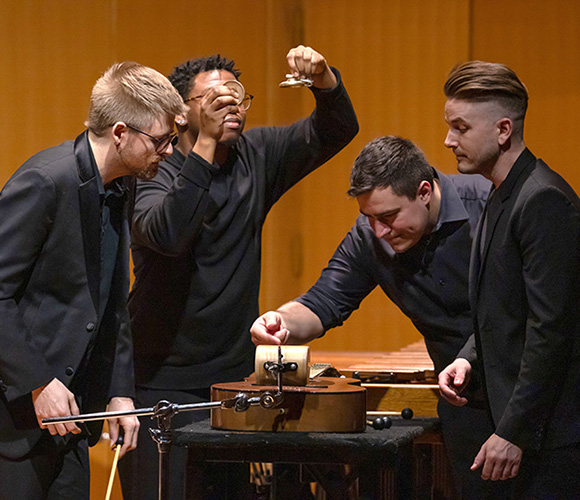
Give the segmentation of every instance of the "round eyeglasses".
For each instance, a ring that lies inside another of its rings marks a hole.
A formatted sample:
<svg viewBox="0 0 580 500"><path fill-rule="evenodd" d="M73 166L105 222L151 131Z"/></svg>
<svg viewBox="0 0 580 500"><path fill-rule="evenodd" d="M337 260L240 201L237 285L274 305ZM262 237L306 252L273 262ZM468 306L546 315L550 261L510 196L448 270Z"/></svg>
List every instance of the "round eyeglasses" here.
<svg viewBox="0 0 580 500"><path fill-rule="evenodd" d="M132 130L148 137L154 142L154 148L157 153L162 153L166 150L169 145L178 135L174 132L160 138L157 138L128 124L127 123L127 127Z"/></svg>
<svg viewBox="0 0 580 500"><path fill-rule="evenodd" d="M235 80L226 80L222 85L229 88L234 92L234 96L236 99L236 105L240 107L245 110L249 109L253 100L254 96L250 94L245 93L245 90L243 86L239 81ZM194 96L184 100L185 104L186 103L193 100L201 99L205 94L199 94L201 95Z"/></svg>
<svg viewBox="0 0 580 500"><path fill-rule="evenodd" d="M245 94L245 95L236 105L240 107L245 110L249 109L252 103L254 96L250 94ZM184 100L185 104L186 103L193 100L201 99L204 95L197 95Z"/></svg>

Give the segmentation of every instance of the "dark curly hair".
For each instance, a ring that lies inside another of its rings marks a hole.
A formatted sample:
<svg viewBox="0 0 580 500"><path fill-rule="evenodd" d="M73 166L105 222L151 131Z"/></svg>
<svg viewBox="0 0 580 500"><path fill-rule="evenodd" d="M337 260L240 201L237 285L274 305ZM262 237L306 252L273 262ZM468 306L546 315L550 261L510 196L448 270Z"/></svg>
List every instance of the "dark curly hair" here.
<svg viewBox="0 0 580 500"><path fill-rule="evenodd" d="M235 68L235 62L224 57L219 54L208 56L189 60L175 67L168 78L184 100L187 99L191 90L195 84L195 78L197 74L209 71L218 70L224 70L232 73L237 80L241 74L239 70Z"/></svg>

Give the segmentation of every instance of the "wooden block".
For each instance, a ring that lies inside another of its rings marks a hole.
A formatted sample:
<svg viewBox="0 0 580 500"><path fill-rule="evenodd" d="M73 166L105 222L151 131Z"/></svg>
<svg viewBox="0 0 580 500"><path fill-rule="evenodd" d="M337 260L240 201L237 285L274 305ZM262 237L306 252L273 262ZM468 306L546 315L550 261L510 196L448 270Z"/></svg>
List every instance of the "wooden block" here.
<svg viewBox="0 0 580 500"><path fill-rule="evenodd" d="M437 404L439 396L438 386L434 384L362 384L367 390L367 411L392 411L399 412L405 408L412 408L414 416L423 417L437 417Z"/></svg>

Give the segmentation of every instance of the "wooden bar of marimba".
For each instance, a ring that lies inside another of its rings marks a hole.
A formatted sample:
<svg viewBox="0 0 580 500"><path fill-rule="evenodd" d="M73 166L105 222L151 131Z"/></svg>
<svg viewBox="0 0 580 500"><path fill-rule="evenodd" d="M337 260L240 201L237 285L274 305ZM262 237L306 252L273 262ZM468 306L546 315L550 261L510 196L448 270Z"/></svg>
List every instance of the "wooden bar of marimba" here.
<svg viewBox="0 0 580 500"><path fill-rule="evenodd" d="M313 363L328 363L345 376L361 380L362 384L367 390L367 412L399 412L405 408L411 408L416 416L429 417L437 417L436 410L439 394L434 371L434 367L423 341L418 341L398 351L386 352L349 352L311 351L311 359Z"/></svg>

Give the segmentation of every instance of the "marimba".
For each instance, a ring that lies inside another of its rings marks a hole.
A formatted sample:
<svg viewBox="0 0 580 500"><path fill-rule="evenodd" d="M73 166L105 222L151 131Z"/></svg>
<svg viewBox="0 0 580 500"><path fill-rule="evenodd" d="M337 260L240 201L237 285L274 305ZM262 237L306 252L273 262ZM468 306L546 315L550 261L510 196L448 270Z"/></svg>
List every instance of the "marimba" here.
<svg viewBox="0 0 580 500"><path fill-rule="evenodd" d="M436 409L439 395L433 364L428 354L423 341L418 341L398 351L386 352L336 352L311 350L311 358L314 363L327 363L334 367L344 376L360 380L362 385L367 391L367 413L378 414L389 412L399 412L405 408L411 408L416 416L427 417L437 417Z"/></svg>
<svg viewBox="0 0 580 500"><path fill-rule="evenodd" d="M387 352L349 352L311 351L311 358L314 363L329 363L345 376L361 380L361 386L367 389L367 415L399 412L405 408L411 408L417 417L437 417L437 405L439 398L439 392L433 364L428 354L424 341L420 340L397 351ZM414 489L416 498L421 498L425 495L439 494L443 498L454 499L455 495L452 485L452 473L444 449L440 430L431 430L414 438L413 465L415 480Z"/></svg>

